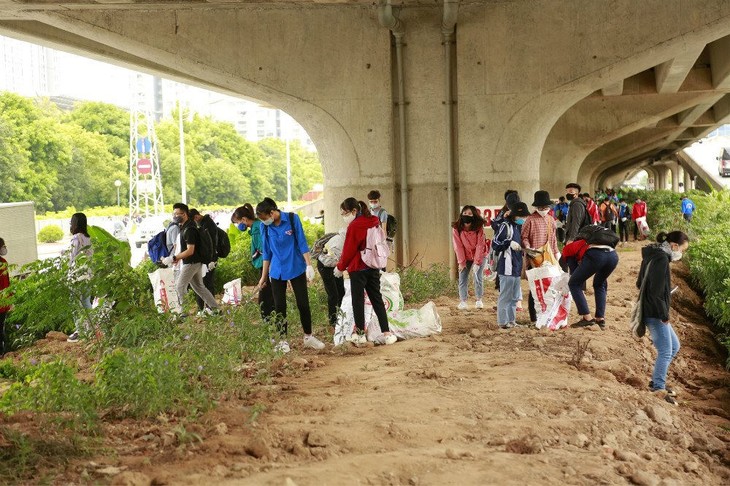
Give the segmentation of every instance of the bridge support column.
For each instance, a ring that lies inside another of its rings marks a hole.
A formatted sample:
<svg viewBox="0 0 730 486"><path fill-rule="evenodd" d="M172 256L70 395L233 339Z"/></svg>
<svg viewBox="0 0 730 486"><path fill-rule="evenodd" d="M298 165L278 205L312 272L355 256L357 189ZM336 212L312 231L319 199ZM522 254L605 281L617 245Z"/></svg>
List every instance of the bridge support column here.
<svg viewBox="0 0 730 486"><path fill-rule="evenodd" d="M679 165L676 161L669 164L669 170L671 173L672 185L672 189L675 193L679 191Z"/></svg>
<svg viewBox="0 0 730 486"><path fill-rule="evenodd" d="M684 184L685 192L687 192L693 189L693 184L692 177L689 171L685 169L684 172Z"/></svg>

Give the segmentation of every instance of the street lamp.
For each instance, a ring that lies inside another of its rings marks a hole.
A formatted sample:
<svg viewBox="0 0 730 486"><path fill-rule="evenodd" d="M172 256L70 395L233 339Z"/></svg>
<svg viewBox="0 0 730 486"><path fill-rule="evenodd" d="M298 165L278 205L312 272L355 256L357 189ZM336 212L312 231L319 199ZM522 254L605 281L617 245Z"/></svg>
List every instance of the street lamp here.
<svg viewBox="0 0 730 486"><path fill-rule="evenodd" d="M122 183L119 179L115 180L114 185L116 186L117 192L117 206L120 206L120 187Z"/></svg>

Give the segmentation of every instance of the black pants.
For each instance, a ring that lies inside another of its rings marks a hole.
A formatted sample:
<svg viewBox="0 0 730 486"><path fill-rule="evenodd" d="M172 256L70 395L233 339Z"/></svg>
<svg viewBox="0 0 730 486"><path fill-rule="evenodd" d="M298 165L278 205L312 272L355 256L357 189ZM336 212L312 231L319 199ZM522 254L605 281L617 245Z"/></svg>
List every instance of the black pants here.
<svg viewBox="0 0 730 486"><path fill-rule="evenodd" d="M0 315L0 356L4 355L5 353L9 351L9 347L6 341L5 326L5 322L7 314L6 312L1 312Z"/></svg>
<svg viewBox="0 0 730 486"><path fill-rule="evenodd" d="M633 229L633 233L634 241L637 241L638 237L639 229L638 222L637 224L635 220L634 222Z"/></svg>
<svg viewBox="0 0 730 486"><path fill-rule="evenodd" d="M293 289L298 310L304 334L308 335L312 333L312 321L307 289L306 272L290 280ZM288 324L286 319L287 307L286 296L287 280L282 280L271 278L270 280L274 304L274 309L276 313L276 327L281 336L286 336Z"/></svg>
<svg viewBox="0 0 730 486"><path fill-rule="evenodd" d="M528 308L531 322L534 323L537 321L537 314L535 305L535 301L531 292L529 292L528 295Z"/></svg>
<svg viewBox="0 0 730 486"><path fill-rule="evenodd" d="M258 300L262 319L267 320L274 312L274 301L271 284L270 280L267 280L266 285L259 290L258 296ZM259 280L263 272L263 268L259 268Z"/></svg>
<svg viewBox="0 0 730 486"><path fill-rule="evenodd" d="M319 261L317 263L317 267L322 279L325 290L327 294L328 310L329 321L331 326L336 326L338 311L341 306L343 298L345 293L344 280L342 277L335 277L333 273L334 271L334 267L327 267Z"/></svg>
<svg viewBox="0 0 730 486"><path fill-rule="evenodd" d="M356 326L359 331L364 331L365 318L364 314L365 292L366 292L372 305L379 322L381 332L388 332L389 328L386 311L382 296L380 289L380 271L376 269L368 269L350 273L353 314Z"/></svg>
<svg viewBox="0 0 730 486"><path fill-rule="evenodd" d="M203 278L203 282L205 286L210 292L211 294L215 296L214 286L215 280L215 269L211 270L208 270L206 274ZM197 305L199 310L201 311L205 308L205 303L202 298L195 293Z"/></svg>
<svg viewBox="0 0 730 486"><path fill-rule="evenodd" d="M628 242L629 233L628 228L628 220L626 221L619 221L618 225L620 241L623 241Z"/></svg>

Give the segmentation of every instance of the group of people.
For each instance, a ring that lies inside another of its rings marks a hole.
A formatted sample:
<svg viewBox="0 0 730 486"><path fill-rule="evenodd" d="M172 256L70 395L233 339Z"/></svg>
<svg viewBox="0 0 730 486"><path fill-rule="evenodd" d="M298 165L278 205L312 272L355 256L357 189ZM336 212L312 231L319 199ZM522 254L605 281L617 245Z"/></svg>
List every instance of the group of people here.
<svg viewBox="0 0 730 486"><path fill-rule="evenodd" d="M287 283L292 287L304 334L303 347L321 350L325 345L312 334L312 321L306 284L315 278L312 259L299 216L293 213L282 212L271 198L266 198L255 207L248 203L234 210L231 220L240 231L251 230L251 254L253 265L261 272L258 284L261 315L265 320L273 320L280 337L275 349L289 353L290 347L287 339L286 300ZM362 258L370 228L380 228L385 235L388 214L380 205L380 193L374 189L368 195L369 204L350 196L341 202L340 208L343 225L339 231L328 239L324 250L317 255L317 266L328 296L328 311L330 326L336 325L345 291L343 272L347 271L350 278L352 304L355 329L347 339L354 344L364 344L367 340L365 333L365 293L372 305L381 330L380 344L390 345L398 340L390 330L385 306L380 290L380 268L369 267Z"/></svg>
<svg viewBox="0 0 730 486"><path fill-rule="evenodd" d="M484 268L491 252L496 259L497 287L499 294L497 301L497 324L501 330L517 327L516 312L522 299L521 279L526 277L526 271L547 262L556 263L569 273L568 287L581 319L571 324L571 328L584 328L596 325L602 330L606 328L606 302L609 277L618 265L619 257L614 247L620 241L628 241L627 220L646 216L646 203L638 198L630 212L624 200L618 198L618 208L613 203L614 194L608 194L601 203L605 215L607 210L616 217L601 219L601 206L596 216L590 205L592 201L578 183L568 183L564 195L554 204L546 190L535 191L531 211L514 190L506 190L504 207L491 223L494 234L490 248L484 233L484 220L475 206L467 205L462 208L459 219L452 224L452 241L459 269L459 310L467 308L469 274L473 274L476 309L482 308ZM689 239L684 232L659 233L656 243L646 246L642 251L642 263L637 282L642 304L642 319L649 331L658 354L649 388L662 395L667 402L676 404L675 392L665 384L669 365L679 349L679 341L669 321L669 311L671 300L669 263L680 259L689 246ZM596 311L591 312L584 293L586 281L592 277ZM530 321L535 325L537 318L534 297L529 294ZM622 236L606 238L605 233L616 230L615 221ZM558 249L558 241L565 241L561 254ZM558 230L561 222L564 230L562 235ZM646 274L646 284L641 286Z"/></svg>

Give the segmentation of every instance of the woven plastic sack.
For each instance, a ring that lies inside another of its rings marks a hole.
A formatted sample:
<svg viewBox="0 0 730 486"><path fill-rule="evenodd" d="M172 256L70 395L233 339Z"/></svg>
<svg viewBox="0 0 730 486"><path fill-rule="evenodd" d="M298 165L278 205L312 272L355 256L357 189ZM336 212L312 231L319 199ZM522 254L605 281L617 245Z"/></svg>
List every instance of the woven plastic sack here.
<svg viewBox="0 0 730 486"><path fill-rule="evenodd" d="M156 307L160 313L167 312L181 313L181 307L178 300L178 296L175 288L174 273L173 268L159 268L154 272L147 274L153 287L153 291Z"/></svg>
<svg viewBox="0 0 730 486"><path fill-rule="evenodd" d="M234 305L240 305L242 299L242 295L241 278L237 278L223 285L224 293L222 299L223 303Z"/></svg>

